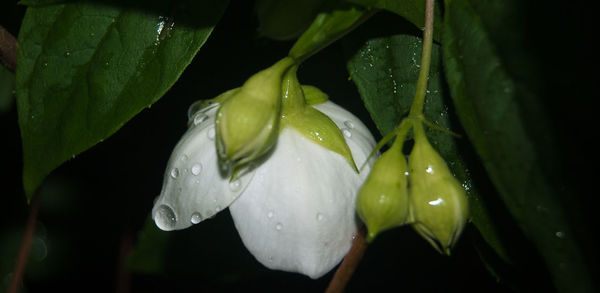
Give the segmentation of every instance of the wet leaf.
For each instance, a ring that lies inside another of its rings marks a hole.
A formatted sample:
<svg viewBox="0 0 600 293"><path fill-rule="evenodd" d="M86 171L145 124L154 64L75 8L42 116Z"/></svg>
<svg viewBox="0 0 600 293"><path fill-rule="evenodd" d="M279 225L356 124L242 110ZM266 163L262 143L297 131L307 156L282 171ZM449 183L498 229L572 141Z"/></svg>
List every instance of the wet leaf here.
<svg viewBox="0 0 600 293"><path fill-rule="evenodd" d="M537 248L553 278L555 287L561 292L591 292L591 282L580 247L575 236L577 229L570 220L570 214L579 212L564 204L576 197L563 185L561 172L557 168L560 158L555 149L556 141L545 108L546 97L541 97L536 90L532 72L539 68L532 58L527 58L528 51L523 47L527 37L521 29L512 30L515 20L529 18L519 1L507 1L503 2L456 0L446 2L446 14L444 19L443 56L449 86L458 115L469 139L473 144L501 198L523 232Z"/></svg>
<svg viewBox="0 0 600 293"><path fill-rule="evenodd" d="M23 181L28 198L51 171L62 163L110 136L140 111L158 100L174 83L206 40L223 12L227 1L183 1L163 4L151 2L127 2L127 7L97 4L88 2L38 6L28 8L19 33L19 54L16 78L17 100L24 155Z"/></svg>

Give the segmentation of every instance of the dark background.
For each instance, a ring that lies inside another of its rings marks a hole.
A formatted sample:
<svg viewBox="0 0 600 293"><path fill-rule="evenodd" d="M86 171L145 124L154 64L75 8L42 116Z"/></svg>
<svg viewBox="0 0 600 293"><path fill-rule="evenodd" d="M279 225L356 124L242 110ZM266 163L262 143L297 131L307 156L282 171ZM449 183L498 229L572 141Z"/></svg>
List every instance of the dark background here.
<svg viewBox="0 0 600 293"><path fill-rule="evenodd" d="M187 107L196 100L210 98L241 84L251 75L286 55L293 42L274 41L259 37L252 1L231 1L222 19L205 45L171 90L151 108L144 110L113 136L58 168L47 178L40 191L40 210L23 292L109 292L122 290L132 292L221 292L253 290L267 292L301 292L324 291L334 272L316 280L295 274L267 270L248 253L238 236L228 212L219 213L215 218L185 230L170 233L162 271L151 274L127 270L127 254L136 246L139 232L149 217L153 200L160 191L164 169L172 149L186 129ZM408 227L396 229L382 234L371 244L348 287L348 292L374 291L431 292L506 292L519 285L524 291L535 287L542 292L550 291L551 282L538 258L527 263L527 271L516 272L512 281L498 282L481 261L472 243L482 240L470 224L451 257L441 256ZM21 184L21 148L15 103L9 111L0 114L0 160L4 175L0 176L0 274L3 290L7 288L29 210ZM562 117L566 123L557 123L566 152L574 154L567 168L582 171L580 175L566 174L571 180L591 178L587 161L574 152L595 152L591 148L592 137L582 125L592 124L592 110L581 106L592 94L584 95L596 76L573 54L566 54L556 66L569 72L582 72L581 76L565 75L548 77L558 90L547 101L553 117ZM379 136L361 102L354 84L349 80L345 65L348 54L340 41L308 60L299 71L300 82L319 86L334 101L349 109L364 121ZM582 5L574 4L563 13L552 7L543 11L549 19L561 19L534 36L537 42L556 37L555 31L569 35L576 40L591 30L591 18ZM0 6L0 23L16 36L25 8L4 0ZM550 52L539 52L544 56L565 50L581 52L582 56L592 56L596 53L584 43L567 44L558 41ZM527 243L514 243L531 249Z"/></svg>

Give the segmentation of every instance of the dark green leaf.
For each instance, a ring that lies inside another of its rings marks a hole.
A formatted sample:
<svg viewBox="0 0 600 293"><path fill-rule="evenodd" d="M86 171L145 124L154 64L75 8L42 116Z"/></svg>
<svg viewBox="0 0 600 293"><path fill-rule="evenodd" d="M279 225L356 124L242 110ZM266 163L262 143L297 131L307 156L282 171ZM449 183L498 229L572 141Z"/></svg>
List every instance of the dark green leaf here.
<svg viewBox="0 0 600 293"><path fill-rule="evenodd" d="M420 65L422 45L422 38L410 35L395 35L390 37L381 37L368 40L348 62L348 70L360 93L366 107L382 135L390 133L408 113L415 94ZM471 175L457 147L457 139L445 132L438 130L429 129L427 134L432 144L444 158L459 181L463 183L469 197L470 211L470 218L486 240L504 260L508 260L504 247L500 241L494 224L491 220L487 209L480 200L476 182L472 182ZM434 44L432 55L432 62L427 95L424 109L427 120L445 129L454 130L447 103L441 64L440 46ZM356 33L348 38L349 43L353 40L361 40Z"/></svg>
<svg viewBox="0 0 600 293"><path fill-rule="evenodd" d="M23 181L28 198L46 176L57 166L106 138L118 130L121 126L144 108L157 101L174 83L206 40L223 12L227 2L215 0L198 2L193 1L172 3L167 7L147 3L143 11L130 1L127 8L89 3L75 3L34 7L28 8L19 34L19 54L16 80L19 120L23 142L24 164Z"/></svg>
<svg viewBox="0 0 600 293"><path fill-rule="evenodd" d="M325 0L305 0L301 1L293 0L257 0L255 5L259 23L259 32L264 36L278 40L289 40L298 37L310 25L324 1Z"/></svg>
<svg viewBox="0 0 600 293"><path fill-rule="evenodd" d="M46 5L63 3L70 2L76 2L73 0L22 0L18 2L19 4L29 6L37 6Z"/></svg>
<svg viewBox="0 0 600 293"><path fill-rule="evenodd" d="M405 0L401 1L397 0L346 0L346 1L368 7L373 7L381 9L384 9L397 14L403 17L420 29L424 29L425 4L425 0ZM440 40L441 24L441 10L438 4L435 8L435 16L433 36L434 40L438 41Z"/></svg>
<svg viewBox="0 0 600 293"><path fill-rule="evenodd" d="M457 0L446 2L443 39L445 68L450 89L460 120L506 206L524 233L534 244L544 259L559 292L591 292L591 283L581 250L575 236L575 226L569 222L569 213L578 212L567 210L564 203L574 198L561 182L561 175L554 165L559 159L554 146L552 128L544 111L544 98L536 93L534 83L528 78L536 75L530 73L536 66L532 58L523 58L529 53L522 47L527 36L521 32L523 27L512 26L516 19L525 19L531 16L518 7L519 1L478 1Z"/></svg>

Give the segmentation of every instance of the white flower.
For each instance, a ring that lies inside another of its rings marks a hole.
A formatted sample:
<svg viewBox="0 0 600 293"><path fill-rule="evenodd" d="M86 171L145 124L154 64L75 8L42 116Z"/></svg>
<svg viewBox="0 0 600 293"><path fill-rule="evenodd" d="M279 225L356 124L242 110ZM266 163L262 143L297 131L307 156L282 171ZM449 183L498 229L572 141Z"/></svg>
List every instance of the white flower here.
<svg viewBox="0 0 600 293"><path fill-rule="evenodd" d="M161 193L155 204L152 213L157 226L163 230L183 229L211 217L228 206L237 229L245 245L258 261L269 268L301 273L313 278L322 276L338 264L350 248L357 229L357 220L354 207L357 192L369 171L371 163L358 174L344 157L315 143L287 125L281 132L273 151L257 165L233 181L222 176L219 171L215 141L214 119L218 104L201 110L190 118L190 128L176 146L169 161ZM361 167L376 143L369 131L355 116L330 101L312 106L330 117L341 130L357 165Z"/></svg>

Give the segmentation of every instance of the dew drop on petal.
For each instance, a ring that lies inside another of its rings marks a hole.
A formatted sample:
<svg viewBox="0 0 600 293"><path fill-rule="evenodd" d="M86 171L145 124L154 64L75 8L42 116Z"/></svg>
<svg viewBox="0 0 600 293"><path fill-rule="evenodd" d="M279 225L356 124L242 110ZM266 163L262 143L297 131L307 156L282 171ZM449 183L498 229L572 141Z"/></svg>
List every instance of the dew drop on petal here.
<svg viewBox="0 0 600 293"><path fill-rule="evenodd" d="M235 192L240 190L241 188L241 183L239 180L239 179L229 183L230 190Z"/></svg>
<svg viewBox="0 0 600 293"><path fill-rule="evenodd" d="M355 126L353 122L349 120L348 120L344 122L344 125L350 129L353 129Z"/></svg>
<svg viewBox="0 0 600 293"><path fill-rule="evenodd" d="M179 170L177 168L173 168L170 173L170 176L174 179L176 179L179 175Z"/></svg>
<svg viewBox="0 0 600 293"><path fill-rule="evenodd" d="M202 113L198 113L198 114L194 116L194 120L193 121L194 125L198 125L207 120L208 118L208 116L206 114Z"/></svg>
<svg viewBox="0 0 600 293"><path fill-rule="evenodd" d="M184 154L182 155L181 155L179 159L181 160L179 161L186 161L188 160L188 156Z"/></svg>
<svg viewBox="0 0 600 293"><path fill-rule="evenodd" d="M208 138L212 140L214 140L215 136L215 129L216 128L212 127L208 130L207 134Z"/></svg>
<svg viewBox="0 0 600 293"><path fill-rule="evenodd" d="M283 227L282 223L277 223L275 227L277 231L281 231Z"/></svg>
<svg viewBox="0 0 600 293"><path fill-rule="evenodd" d="M323 214L319 213L317 213L316 217L317 221L322 221L324 218Z"/></svg>
<svg viewBox="0 0 600 293"><path fill-rule="evenodd" d="M176 216L174 212L169 206L165 205L160 205L162 206L159 206L154 215L154 219L158 227L163 230L170 230L174 228L176 224L177 221Z"/></svg>
<svg viewBox="0 0 600 293"><path fill-rule="evenodd" d="M274 214L274 212L272 211L268 211L267 216L269 219L273 218Z"/></svg>
<svg viewBox="0 0 600 293"><path fill-rule="evenodd" d="M199 163L194 164L191 168L191 173L196 176L200 174L202 170L202 165Z"/></svg>
<svg viewBox="0 0 600 293"><path fill-rule="evenodd" d="M352 137L352 133L349 129L343 128L342 131L343 135L347 138L351 138Z"/></svg>
<svg viewBox="0 0 600 293"><path fill-rule="evenodd" d="M221 211L222 209L223 208L219 205L218 204L215 208L215 210L217 213Z"/></svg>
<svg viewBox="0 0 600 293"><path fill-rule="evenodd" d="M202 221L202 217L200 213L196 212L192 214L191 219L191 223L193 224L197 224Z"/></svg>

